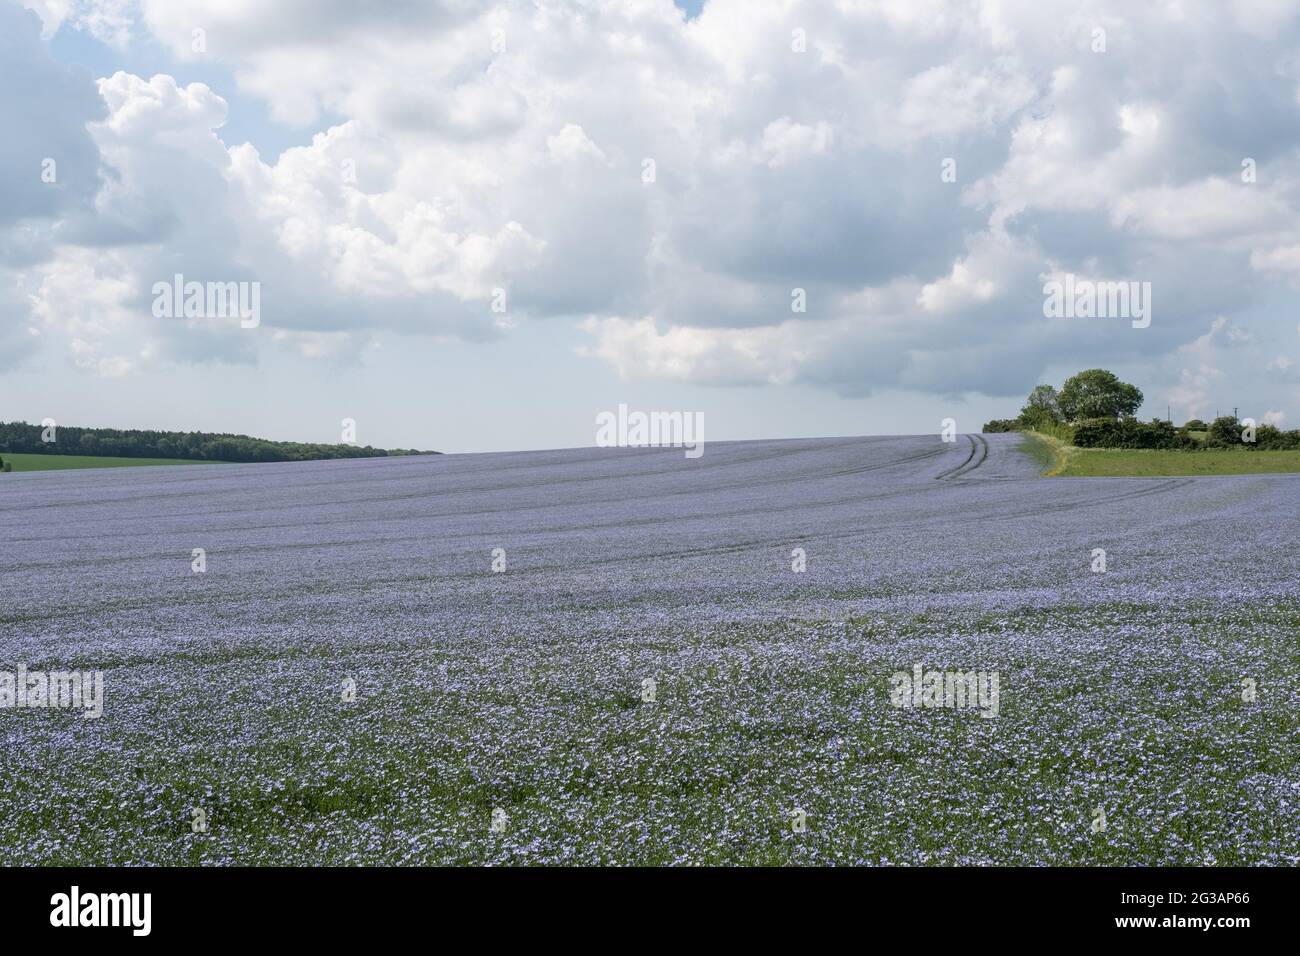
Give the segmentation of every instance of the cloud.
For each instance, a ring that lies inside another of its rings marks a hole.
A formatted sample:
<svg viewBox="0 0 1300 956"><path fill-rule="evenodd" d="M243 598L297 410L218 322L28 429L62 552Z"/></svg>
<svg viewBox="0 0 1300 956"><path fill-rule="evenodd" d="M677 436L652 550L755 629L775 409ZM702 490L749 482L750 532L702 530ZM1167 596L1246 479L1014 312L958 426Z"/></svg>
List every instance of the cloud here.
<svg viewBox="0 0 1300 956"><path fill-rule="evenodd" d="M4 139L0 147L0 229L13 227L17 223L38 219L53 220L74 214L92 201L98 186L98 154L85 126L106 112L89 74L56 63L41 40L41 21L34 13L7 2L0 4L0 89L3 97Z"/></svg>
<svg viewBox="0 0 1300 956"><path fill-rule="evenodd" d="M8 209L31 210L1 225L0 254L22 259L31 217L45 217L49 255L14 276L37 297L41 334L75 338L74 361L115 373L160 361L255 361L264 342L332 362L382 330L489 342L525 322L549 321L564 336L577 318L585 354L629 377L718 385L809 383L852 395L897 385L948 394L1023 392L1054 364L1146 362L1164 378L1156 389L1203 403L1224 362L1265 362L1292 327L1276 303L1292 301L1300 271L1299 22L1286 4L1148 5L1001 0L966 4L711 1L689 21L668 0L515 2L210 4L193 0L140 0L139 5L43 2L42 17L0 7L22 39L24 69L45 69L60 97L30 106L31 129L62 129L75 175L61 199L18 179ZM101 80L94 96L40 46L41 21L161 44L178 63L224 69L242 95L263 98L274 118L313 131L311 142L272 158L223 137L229 102L218 87L122 72ZM157 322L147 312L151 282L172 274L263 283L265 336ZM1151 329L1043 318L1042 276L1065 274L1152 282L1156 310ZM89 282L84 302L66 293L70 275ZM1226 330L1203 342L1206 325L1223 315ZM90 278L84 255L109 249ZM1257 181L1242 180L1243 158L1257 163ZM803 290L807 311L791 311L793 290ZM1093 52L1096 29L1106 30L1106 52ZM944 159L955 161L956 182L943 179Z"/></svg>
<svg viewBox="0 0 1300 956"><path fill-rule="evenodd" d="M770 167L774 168L791 165L805 158L825 153L832 146L833 132L829 124L820 121L811 126L792 122L789 117L782 117L766 126L763 131L759 148L761 159Z"/></svg>
<svg viewBox="0 0 1300 956"><path fill-rule="evenodd" d="M551 159L560 164L575 164L588 160L606 166L609 162L604 152L589 139L579 125L568 123L554 136L547 137L546 144Z"/></svg>
<svg viewBox="0 0 1300 956"><path fill-rule="evenodd" d="M107 112L90 75L55 62L42 41L42 17L11 3L0 3L0 114L4 120L3 137L0 141L0 370L12 367L33 353L41 342L42 322L34 309L42 282L41 273L55 255L61 232L69 223L93 214L93 205L99 186L99 153L85 126ZM56 21L60 15L57 4L49 4L45 15Z"/></svg>

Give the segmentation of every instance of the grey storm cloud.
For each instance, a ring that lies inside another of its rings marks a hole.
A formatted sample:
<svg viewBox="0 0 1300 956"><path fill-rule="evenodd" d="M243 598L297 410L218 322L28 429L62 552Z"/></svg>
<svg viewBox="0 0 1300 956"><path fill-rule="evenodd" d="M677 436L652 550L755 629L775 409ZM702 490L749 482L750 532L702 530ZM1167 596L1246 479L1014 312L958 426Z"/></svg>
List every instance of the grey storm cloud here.
<svg viewBox="0 0 1300 956"><path fill-rule="evenodd" d="M41 21L34 13L9 2L0 5L0 120L3 124L3 135L0 139L0 228L29 219L52 219L76 214L94 199L98 186L99 153L85 125L106 115L106 109L96 90L93 77L86 70L59 64L52 58L41 38ZM44 175L51 160L51 175Z"/></svg>

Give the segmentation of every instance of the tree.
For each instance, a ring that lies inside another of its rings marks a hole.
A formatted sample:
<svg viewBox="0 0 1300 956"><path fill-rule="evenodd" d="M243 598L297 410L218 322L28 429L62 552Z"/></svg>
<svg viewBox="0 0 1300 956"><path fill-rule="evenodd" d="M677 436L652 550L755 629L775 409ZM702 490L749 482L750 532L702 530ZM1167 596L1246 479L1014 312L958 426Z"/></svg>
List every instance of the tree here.
<svg viewBox="0 0 1300 956"><path fill-rule="evenodd" d="M1033 389L1029 395L1027 401L1020 414L1021 420L1031 423L1046 419L1058 423L1062 420L1058 393L1053 386L1040 384Z"/></svg>
<svg viewBox="0 0 1300 956"><path fill-rule="evenodd" d="M18 453L59 454L84 454L110 456L205 459L233 461L291 461L333 458L383 457L398 454L437 454L412 450L389 450L338 444L325 444L273 441L240 435L193 432L161 432L154 430L127 430L60 426L56 443L42 442L42 427L21 422L0 423L0 451Z"/></svg>
<svg viewBox="0 0 1300 956"><path fill-rule="evenodd" d="M1135 386L1121 381L1112 373L1103 369L1091 369L1079 373L1067 380L1059 393L1059 409L1064 418L1071 422L1091 418L1112 418L1116 419L1133 416L1142 403L1144 394Z"/></svg>
<svg viewBox="0 0 1300 956"><path fill-rule="evenodd" d="M1219 416L1209 425L1206 440L1207 447L1217 447L1221 448L1238 446L1244 444L1241 440L1242 426L1236 416Z"/></svg>

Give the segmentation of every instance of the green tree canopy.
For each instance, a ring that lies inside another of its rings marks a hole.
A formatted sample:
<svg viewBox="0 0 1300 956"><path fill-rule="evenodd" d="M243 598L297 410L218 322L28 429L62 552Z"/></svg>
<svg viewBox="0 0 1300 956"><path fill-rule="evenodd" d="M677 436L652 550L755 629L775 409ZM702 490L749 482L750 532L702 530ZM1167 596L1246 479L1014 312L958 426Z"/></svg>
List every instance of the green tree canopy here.
<svg viewBox="0 0 1300 956"><path fill-rule="evenodd" d="M1210 447L1231 447L1243 444L1241 440L1242 426L1236 416L1219 416L1208 426L1207 443Z"/></svg>
<svg viewBox="0 0 1300 956"><path fill-rule="evenodd" d="M1055 422L1061 421L1061 413L1058 394L1054 386L1041 384L1033 389L1020 413L1021 419L1027 422L1040 420L1045 418Z"/></svg>
<svg viewBox="0 0 1300 956"><path fill-rule="evenodd" d="M1090 418L1120 418L1133 416L1142 403L1144 394L1135 386L1121 381L1112 373L1103 369L1090 369L1077 374L1066 381L1059 394L1059 409L1064 418L1070 421L1077 421Z"/></svg>

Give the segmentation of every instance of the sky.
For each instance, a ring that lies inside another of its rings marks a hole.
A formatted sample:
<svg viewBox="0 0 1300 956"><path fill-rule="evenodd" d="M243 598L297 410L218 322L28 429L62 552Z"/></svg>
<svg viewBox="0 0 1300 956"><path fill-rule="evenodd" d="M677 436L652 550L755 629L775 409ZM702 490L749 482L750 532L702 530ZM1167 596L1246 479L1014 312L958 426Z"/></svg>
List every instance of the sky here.
<svg viewBox="0 0 1300 956"><path fill-rule="evenodd" d="M465 452L594 445L596 415L616 408L704 413L706 440L938 432L949 416L962 432L1016 413L1033 385L1105 366L1145 391L1144 417L1207 418L1221 411L1300 428L1300 3L1285 1L826 0L533 0L525 2L346 0L0 0L0 420L237 432L284 440L337 441L348 417L361 444ZM1046 284L1066 278L1150 289L1149 325L1121 316L1046 316ZM159 307L157 282L255 283L258 323Z"/></svg>

